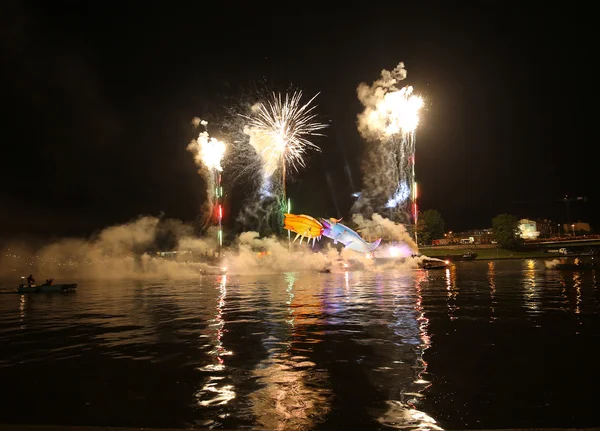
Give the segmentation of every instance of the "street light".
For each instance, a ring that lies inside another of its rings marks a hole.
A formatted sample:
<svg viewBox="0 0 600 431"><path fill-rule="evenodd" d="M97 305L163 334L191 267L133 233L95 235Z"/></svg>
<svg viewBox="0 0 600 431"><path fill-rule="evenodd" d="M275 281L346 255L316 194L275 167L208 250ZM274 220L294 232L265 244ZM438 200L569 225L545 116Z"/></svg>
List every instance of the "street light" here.
<svg viewBox="0 0 600 431"><path fill-rule="evenodd" d="M573 234L574 237L575 235L575 226L576 225L572 224Z"/></svg>

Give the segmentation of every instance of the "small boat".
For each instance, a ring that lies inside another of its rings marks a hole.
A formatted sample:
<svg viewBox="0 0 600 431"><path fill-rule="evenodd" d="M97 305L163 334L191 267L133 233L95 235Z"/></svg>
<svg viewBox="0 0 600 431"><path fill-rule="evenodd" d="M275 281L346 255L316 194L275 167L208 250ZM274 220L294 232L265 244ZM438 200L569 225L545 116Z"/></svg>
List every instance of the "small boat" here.
<svg viewBox="0 0 600 431"><path fill-rule="evenodd" d="M419 264L419 268L424 269L444 269L448 267L450 262L448 260L444 260L432 259L424 258Z"/></svg>
<svg viewBox="0 0 600 431"><path fill-rule="evenodd" d="M463 253L462 258L461 260L466 261L476 260L477 255L478 254L471 251L466 251L468 252Z"/></svg>
<svg viewBox="0 0 600 431"><path fill-rule="evenodd" d="M453 261L472 261L476 259L477 255L477 253L475 253L469 250L470 251L467 251L461 255L448 255L443 257L443 259Z"/></svg>
<svg viewBox="0 0 600 431"><path fill-rule="evenodd" d="M17 293L40 293L63 292L67 292L74 291L78 284L43 284L41 285L34 285L32 286L20 285L17 290Z"/></svg>

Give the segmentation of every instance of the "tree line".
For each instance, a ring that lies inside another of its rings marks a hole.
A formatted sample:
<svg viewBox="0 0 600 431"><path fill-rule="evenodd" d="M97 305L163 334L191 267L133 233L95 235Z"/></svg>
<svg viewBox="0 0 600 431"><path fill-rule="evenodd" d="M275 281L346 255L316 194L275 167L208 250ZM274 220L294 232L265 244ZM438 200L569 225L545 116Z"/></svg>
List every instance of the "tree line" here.
<svg viewBox="0 0 600 431"><path fill-rule="evenodd" d="M519 222L519 218L510 214L500 214L492 219L492 227L494 240L503 248L512 250L517 249L524 243L520 235ZM445 230L445 222L440 212L434 209L429 209L419 213L417 225L417 230L419 243L425 245L431 245L433 240L444 238Z"/></svg>

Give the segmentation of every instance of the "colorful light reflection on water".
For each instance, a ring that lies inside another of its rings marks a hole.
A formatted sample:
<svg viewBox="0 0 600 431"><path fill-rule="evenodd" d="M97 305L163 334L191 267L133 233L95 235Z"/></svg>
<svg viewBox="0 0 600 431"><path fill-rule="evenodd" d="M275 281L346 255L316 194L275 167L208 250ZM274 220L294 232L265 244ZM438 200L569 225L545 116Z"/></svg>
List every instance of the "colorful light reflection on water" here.
<svg viewBox="0 0 600 431"><path fill-rule="evenodd" d="M524 428L598 426L593 407L594 381L600 378L591 347L600 336L600 294L595 271L581 272L549 270L542 261L519 260L508 262L463 262L441 270L387 270L377 273L349 271L335 274L288 273L257 277L207 276L191 281L159 280L83 283L73 295L3 295L0 302L0 380L9 395L0 409L4 423L183 428L193 426L232 429L272 429L293 430L346 429L377 430L383 427L403 429ZM34 410L22 404L21 399L45 399ZM497 407L511 405L510 415Z"/></svg>

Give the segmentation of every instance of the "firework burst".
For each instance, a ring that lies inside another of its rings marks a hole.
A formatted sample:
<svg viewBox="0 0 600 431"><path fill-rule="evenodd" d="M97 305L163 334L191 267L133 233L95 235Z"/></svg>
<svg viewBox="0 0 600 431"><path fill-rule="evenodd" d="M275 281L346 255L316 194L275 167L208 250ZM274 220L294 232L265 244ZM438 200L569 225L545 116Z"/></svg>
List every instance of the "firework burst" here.
<svg viewBox="0 0 600 431"><path fill-rule="evenodd" d="M310 136L322 136L318 131L324 129L327 125L317 122L314 110L317 105L310 105L318 95L313 96L307 103L302 104L302 91L295 91L291 94L272 93L266 101L257 103L252 107L250 115L242 115L248 122L243 131L250 136L250 143L261 156L263 163L264 174L269 178L280 166L285 170L286 166L298 171L300 167L306 167L304 156L308 150L321 151L318 146L309 141Z"/></svg>
<svg viewBox="0 0 600 431"><path fill-rule="evenodd" d="M414 132L419 122L419 112L423 104L422 98L413 94L413 86L408 86L396 91L386 94L382 101L377 105L377 109L370 113L376 121L381 121L384 125L384 133L387 135L394 135L400 133L405 135Z"/></svg>

